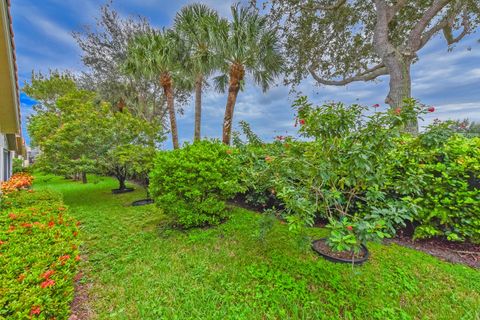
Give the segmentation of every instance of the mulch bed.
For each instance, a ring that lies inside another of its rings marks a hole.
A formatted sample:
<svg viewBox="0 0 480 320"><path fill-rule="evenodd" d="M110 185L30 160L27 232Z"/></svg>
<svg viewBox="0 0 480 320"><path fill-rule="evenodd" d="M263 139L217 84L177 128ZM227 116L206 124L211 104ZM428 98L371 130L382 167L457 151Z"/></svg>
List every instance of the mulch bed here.
<svg viewBox="0 0 480 320"><path fill-rule="evenodd" d="M474 268L480 268L480 245L476 245L471 243L461 243L451 242L441 239L430 239L413 241L411 237L402 236L386 241L391 243L392 242L407 247L421 251L449 262L464 264Z"/></svg>
<svg viewBox="0 0 480 320"><path fill-rule="evenodd" d="M334 251L328 246L326 242L322 241L316 241L314 244L315 249L323 253L336 258L348 260L352 260L352 252L346 251ZM357 260L365 258L365 252L361 251L353 257Z"/></svg>
<svg viewBox="0 0 480 320"><path fill-rule="evenodd" d="M91 283L82 283L83 274L79 273L76 278L75 287L75 293L74 298L71 305L71 314L68 320L87 320L93 318L93 311L90 309L89 304L90 298L89 294Z"/></svg>

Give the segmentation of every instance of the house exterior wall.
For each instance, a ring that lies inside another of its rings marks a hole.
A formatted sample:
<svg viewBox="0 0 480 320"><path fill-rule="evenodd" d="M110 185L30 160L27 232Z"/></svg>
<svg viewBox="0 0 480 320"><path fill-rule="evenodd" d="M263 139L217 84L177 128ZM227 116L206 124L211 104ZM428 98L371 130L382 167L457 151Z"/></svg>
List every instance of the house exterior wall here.
<svg viewBox="0 0 480 320"><path fill-rule="evenodd" d="M12 164L13 152L9 151L8 149L6 137L4 134L0 133L0 181L5 181L9 179L11 175L12 171Z"/></svg>

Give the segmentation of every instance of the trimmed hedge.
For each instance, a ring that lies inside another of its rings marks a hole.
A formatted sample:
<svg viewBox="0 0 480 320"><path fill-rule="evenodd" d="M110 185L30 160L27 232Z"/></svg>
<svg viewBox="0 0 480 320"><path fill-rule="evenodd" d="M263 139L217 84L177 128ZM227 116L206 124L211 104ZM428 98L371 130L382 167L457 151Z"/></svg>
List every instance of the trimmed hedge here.
<svg viewBox="0 0 480 320"><path fill-rule="evenodd" d="M77 266L80 259L78 247L78 227L76 221L70 218L64 205L60 194L49 191L36 191L31 190L14 192L2 197L0 209L0 307L0 319L26 319L30 318L49 319L67 319L70 313L70 306L74 293L74 278L77 272Z"/></svg>
<svg viewBox="0 0 480 320"><path fill-rule="evenodd" d="M156 158L154 168L150 176L150 192L156 203L167 214L173 218L177 224L184 228L199 227L209 225L216 225L223 221L227 216L225 201L242 191L239 181L239 166L230 148L218 142L206 140L185 145L182 149L160 152Z"/></svg>

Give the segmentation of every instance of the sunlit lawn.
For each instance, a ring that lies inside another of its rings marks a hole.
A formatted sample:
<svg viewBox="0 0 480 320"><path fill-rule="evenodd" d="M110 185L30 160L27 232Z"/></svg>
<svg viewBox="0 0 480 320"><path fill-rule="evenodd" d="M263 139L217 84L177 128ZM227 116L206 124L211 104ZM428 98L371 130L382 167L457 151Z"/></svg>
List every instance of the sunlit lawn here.
<svg viewBox="0 0 480 320"><path fill-rule="evenodd" d="M422 253L394 245L370 245L371 259L363 266L352 269L351 265L334 264L316 256L301 237L290 234L286 226L277 222L265 242L259 241L258 235L260 215L241 209L233 209L231 219L219 227L185 232L175 231L159 227L166 218L154 206L130 207L128 203L145 197L143 189L125 195L112 195L110 189L116 188L116 182L109 178L90 177L90 183L85 185L51 176L37 176L34 188L50 188L61 191L72 215L82 222L80 236L84 242L82 253L87 259L82 265L86 275L86 281L91 283L90 304L98 319L478 319L480 315L480 272L464 266L447 263ZM311 229L308 234L318 236L324 234L324 229Z"/></svg>

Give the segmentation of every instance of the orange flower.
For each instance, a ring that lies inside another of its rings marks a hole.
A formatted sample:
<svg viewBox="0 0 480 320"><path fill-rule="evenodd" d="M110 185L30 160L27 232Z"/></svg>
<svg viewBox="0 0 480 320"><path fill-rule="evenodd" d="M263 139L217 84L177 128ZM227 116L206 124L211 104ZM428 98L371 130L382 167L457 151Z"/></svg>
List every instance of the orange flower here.
<svg viewBox="0 0 480 320"><path fill-rule="evenodd" d="M58 258L60 259L58 260L62 261L66 261L70 259L70 255L65 255Z"/></svg>

